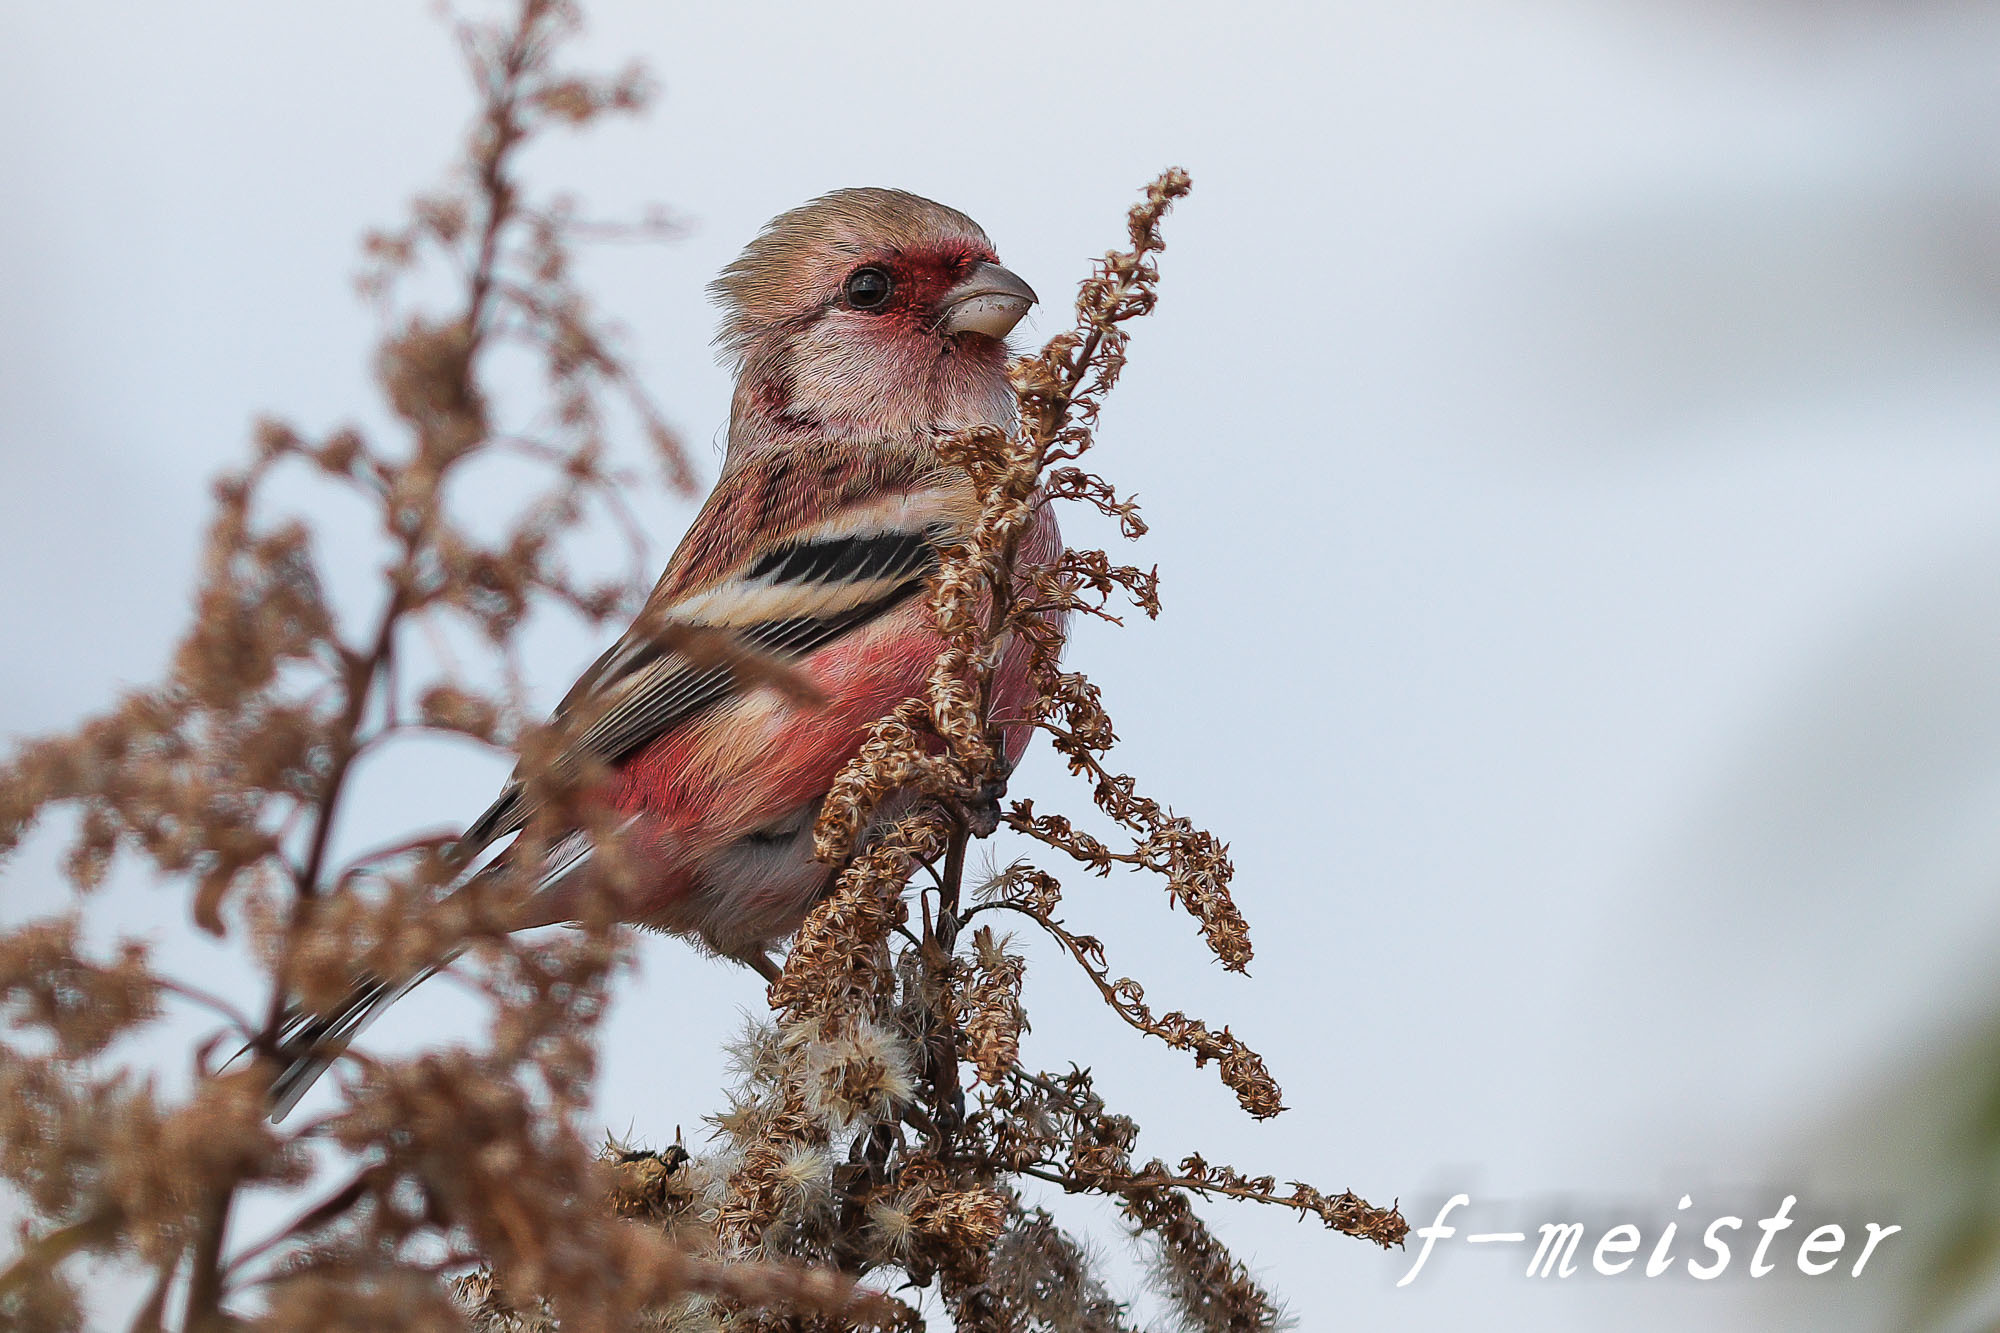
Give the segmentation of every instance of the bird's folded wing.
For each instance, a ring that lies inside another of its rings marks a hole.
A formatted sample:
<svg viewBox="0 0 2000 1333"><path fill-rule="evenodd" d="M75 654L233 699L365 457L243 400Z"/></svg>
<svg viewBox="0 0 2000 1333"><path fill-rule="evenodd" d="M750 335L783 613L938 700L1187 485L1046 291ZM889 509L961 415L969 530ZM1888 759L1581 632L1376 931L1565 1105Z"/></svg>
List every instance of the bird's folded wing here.
<svg viewBox="0 0 2000 1333"><path fill-rule="evenodd" d="M580 678L556 710L556 718L592 718L556 764L587 758L613 765L744 687L736 667L709 658L698 662L674 646L677 634L721 635L742 650L790 663L882 615L921 590L938 561L938 547L954 539L970 516L962 474L938 473L933 466L916 475L833 478L847 485L828 485L826 469L812 478L822 484L801 495L796 471L747 470L724 478L690 529L640 618ZM461 853L469 856L525 825L535 811L517 769L515 778L461 840Z"/></svg>

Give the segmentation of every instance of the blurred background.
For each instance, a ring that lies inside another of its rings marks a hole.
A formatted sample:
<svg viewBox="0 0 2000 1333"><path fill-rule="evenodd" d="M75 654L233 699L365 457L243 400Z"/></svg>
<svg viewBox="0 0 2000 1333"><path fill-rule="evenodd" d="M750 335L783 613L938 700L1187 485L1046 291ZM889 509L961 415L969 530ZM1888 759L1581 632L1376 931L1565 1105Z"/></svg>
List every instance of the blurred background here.
<svg viewBox="0 0 2000 1333"><path fill-rule="evenodd" d="M1402 1204L1416 1226L1461 1191L1460 1235L1576 1218L1686 1234L1799 1198L1770 1276L1751 1279L1743 1241L1725 1275L1526 1280L1515 1248L1443 1242L1407 1287L1412 1261L1242 1205L1203 1211L1313 1329L1984 1329L2000 1312L2000 437L2000 5L1936 2L1341 0L1335 4L675 5L596 0L583 54L606 65L643 58L664 89L654 113L545 154L546 176L611 216L661 200L686 224L671 246L593 248L585 272L710 477L728 404L701 287L769 215L843 184L896 184L971 212L1046 301L1025 336L1045 337L1142 182L1171 162L1193 171L1196 193L1169 221L1163 300L1106 415L1099 468L1143 501L1168 607L1159 623L1077 634L1071 656L1105 685L1130 772L1231 842L1259 950L1251 980L1224 975L1151 884L1072 877L1070 922L1098 934L1156 1004L1227 1022L1268 1057L1292 1111L1255 1126L1208 1072L1126 1030L1044 949L1031 954L1032 1055L1088 1063L1160 1157L1189 1152ZM317 429L380 421L367 376L373 319L351 290L361 231L393 222L450 159L469 105L447 31L416 1L73 3L0 12L0 733L58 730L157 672L184 617L211 475L242 457L256 412ZM653 938L613 1012L601 1106L606 1127L658 1143L720 1104L721 1041L763 996L754 976ZM458 755L373 774L342 835L358 846L477 813L505 764ZM252 979L187 927L184 897L120 877L91 907L100 925L154 935L167 963L249 996ZM1815 1225L1901 1224L1860 1276L1802 1277L1791 1258ZM382 1048L446 1038L471 1010L441 986L410 999L369 1035ZM531 638L531 684L551 704L602 644L570 623ZM51 840L14 860L0 892L6 922L58 908ZM1100 1238L1116 1286L1132 1291L1139 1268L1108 1212L1067 1213ZM692 508L652 493L639 497L662 562ZM162 1032L156 1065L178 1078L198 1020ZM1018 781L1040 791L1064 780L1043 752ZM110 1271L98 1287L107 1322L129 1295Z"/></svg>

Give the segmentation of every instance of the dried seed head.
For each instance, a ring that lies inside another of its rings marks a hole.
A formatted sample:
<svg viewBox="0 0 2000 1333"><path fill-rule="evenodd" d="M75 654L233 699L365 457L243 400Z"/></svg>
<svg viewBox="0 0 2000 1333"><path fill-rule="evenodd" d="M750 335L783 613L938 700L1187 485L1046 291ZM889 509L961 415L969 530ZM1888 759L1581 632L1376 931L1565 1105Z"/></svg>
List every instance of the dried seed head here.
<svg viewBox="0 0 2000 1333"><path fill-rule="evenodd" d="M812 1048L808 1077L814 1101L834 1126L846 1126L865 1119L887 1117L898 1104L908 1100L914 1087L908 1054L901 1041L890 1030L871 1022L864 1022Z"/></svg>
<svg viewBox="0 0 2000 1333"><path fill-rule="evenodd" d="M774 1181L781 1196L792 1206L801 1210L810 1210L823 1204L829 1197L834 1162L826 1152L803 1145L793 1145L784 1151L773 1173Z"/></svg>
<svg viewBox="0 0 2000 1333"><path fill-rule="evenodd" d="M910 1210L899 1201L895 1202L876 1201L869 1204L866 1210L869 1227L881 1254L892 1262L905 1258L916 1235L915 1221Z"/></svg>

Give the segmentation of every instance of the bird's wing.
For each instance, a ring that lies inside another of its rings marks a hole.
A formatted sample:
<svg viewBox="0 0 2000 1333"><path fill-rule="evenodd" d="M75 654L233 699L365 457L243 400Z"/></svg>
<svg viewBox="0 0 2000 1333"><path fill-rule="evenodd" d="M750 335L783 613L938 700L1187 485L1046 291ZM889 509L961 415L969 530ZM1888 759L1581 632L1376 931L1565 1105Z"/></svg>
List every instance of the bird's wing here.
<svg viewBox="0 0 2000 1333"><path fill-rule="evenodd" d="M593 717L555 764L587 758L613 765L746 685L739 669L706 654L701 662L673 644L678 634L719 635L760 655L792 662L888 611L919 591L938 561L937 548L962 532L975 512L964 473L940 469L933 453L873 447L865 451L792 449L728 469L698 515L636 623L582 675L556 710L556 717ZM517 768L516 776L461 840L460 853L469 857L526 824L535 812Z"/></svg>

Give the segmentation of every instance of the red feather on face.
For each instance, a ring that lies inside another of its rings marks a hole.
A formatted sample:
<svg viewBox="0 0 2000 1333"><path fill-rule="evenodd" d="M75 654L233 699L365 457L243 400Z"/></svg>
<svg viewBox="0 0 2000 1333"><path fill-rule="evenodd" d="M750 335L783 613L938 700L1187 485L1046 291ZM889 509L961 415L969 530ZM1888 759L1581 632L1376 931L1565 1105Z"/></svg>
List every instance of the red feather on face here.
<svg viewBox="0 0 2000 1333"><path fill-rule="evenodd" d="M626 845L638 860L639 884L624 913L631 922L680 934L769 971L765 951L794 931L837 871L812 857L812 827L823 799L873 723L923 688L941 644L923 594L939 548L965 538L979 511L968 477L937 458L936 439L961 427L1013 425L1004 338L1036 298L966 215L899 190L842 190L775 218L711 286L725 312L718 341L738 372L723 474L668 564L640 620L579 679L557 711L593 717L574 749L614 770L601 798L628 818ZM281 1116L368 1018L415 983L364 983L337 1014L298 1017L288 1041L298 1055L272 1094ZM824 697L816 707L769 688L741 687L724 666L692 662L658 646L660 624L724 631L749 648L790 662ZM594 871L580 833L546 875L525 927L570 919ZM519 831L535 813L523 786L514 781L460 841L468 858ZM994 716L1024 719L1032 702L1026 643L1007 647L994 679ZM1024 562L1048 562L1062 549L1053 519L1041 507L1021 546ZM1021 723L1004 729L1009 763L1017 761L1031 729Z"/></svg>

